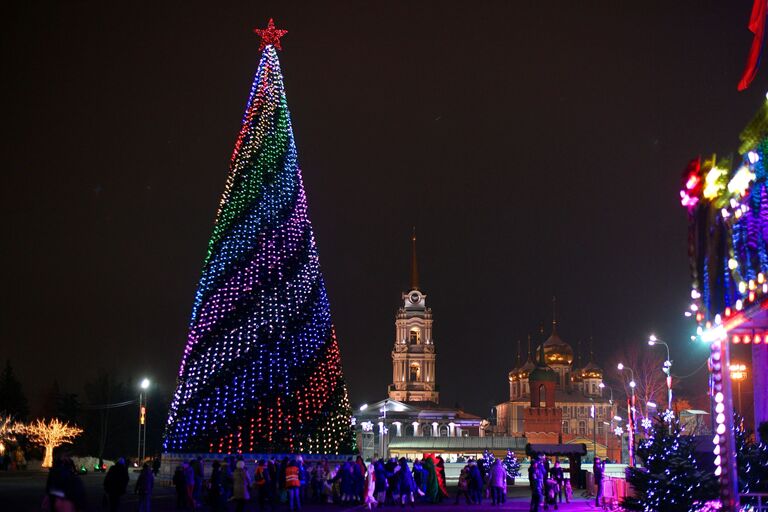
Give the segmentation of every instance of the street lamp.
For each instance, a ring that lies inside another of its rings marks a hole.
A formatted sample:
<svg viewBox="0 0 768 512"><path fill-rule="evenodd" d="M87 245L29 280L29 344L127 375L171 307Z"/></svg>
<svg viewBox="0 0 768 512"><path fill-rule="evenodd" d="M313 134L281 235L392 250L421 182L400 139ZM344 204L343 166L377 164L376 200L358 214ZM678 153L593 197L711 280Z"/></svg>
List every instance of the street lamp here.
<svg viewBox="0 0 768 512"><path fill-rule="evenodd" d="M610 394L610 398L609 402L612 406L613 404L613 394L612 389L609 385L608 387L604 382L600 382L598 385L600 389L602 389L606 388L609 390Z"/></svg>
<svg viewBox="0 0 768 512"><path fill-rule="evenodd" d="M633 467L635 462L634 455L634 432L636 428L635 421L636 423L635 408L636 403L635 392L636 384L634 378L634 372L632 368L627 367L621 363L618 363L617 368L619 371L628 370L630 373L631 379L629 383L631 390L631 397L628 401L628 414L629 436L628 442L629 444L629 465Z"/></svg>
<svg viewBox="0 0 768 512"><path fill-rule="evenodd" d="M380 409L383 414L383 420L381 424L380 433L380 443L381 447L380 458L386 458L385 449L386 422L386 418L387 408L389 400L385 399L383 403L383 407Z"/></svg>
<svg viewBox="0 0 768 512"><path fill-rule="evenodd" d="M747 378L747 365L739 363L737 364L730 364L730 374L731 380L737 382L738 409L740 414L743 414L741 396L741 382Z"/></svg>
<svg viewBox="0 0 768 512"><path fill-rule="evenodd" d="M662 345L666 348L667 354L667 358L664 362L662 370L666 375L666 380L668 391L668 410L672 411L672 382L671 369L672 363L669 345L662 340L658 339L655 335L651 334L647 343L651 346Z"/></svg>
<svg viewBox="0 0 768 512"><path fill-rule="evenodd" d="M145 378L140 382L139 405L139 423L138 438L137 461L139 465L140 465L146 456L146 417L147 395L147 391L151 384L149 378Z"/></svg>

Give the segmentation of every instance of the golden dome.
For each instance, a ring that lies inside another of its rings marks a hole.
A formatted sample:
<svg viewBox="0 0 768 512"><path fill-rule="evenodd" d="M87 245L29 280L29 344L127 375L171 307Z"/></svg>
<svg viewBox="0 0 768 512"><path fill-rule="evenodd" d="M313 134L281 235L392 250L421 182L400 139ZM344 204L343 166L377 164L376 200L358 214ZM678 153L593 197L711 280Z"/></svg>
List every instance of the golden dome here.
<svg viewBox="0 0 768 512"><path fill-rule="evenodd" d="M527 379L530 373L535 367L533 363L529 358L524 365L518 368L515 368L509 372L508 377L510 382L511 382L523 379Z"/></svg>
<svg viewBox="0 0 768 512"><path fill-rule="evenodd" d="M572 347L560 338L557 333L555 324L553 322L553 328L552 333L548 339L544 342L545 360L548 365L571 365L574 356Z"/></svg>
<svg viewBox="0 0 768 512"><path fill-rule="evenodd" d="M603 370L591 361L579 372L581 379L603 379Z"/></svg>

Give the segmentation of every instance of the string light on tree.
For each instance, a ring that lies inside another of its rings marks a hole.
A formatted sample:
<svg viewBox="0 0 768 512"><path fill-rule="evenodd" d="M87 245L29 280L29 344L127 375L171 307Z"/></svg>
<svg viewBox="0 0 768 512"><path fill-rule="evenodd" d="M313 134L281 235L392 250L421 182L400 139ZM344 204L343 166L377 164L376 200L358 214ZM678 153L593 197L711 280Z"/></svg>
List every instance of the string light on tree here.
<svg viewBox="0 0 768 512"><path fill-rule="evenodd" d="M195 297L187 341L166 427L164 449L171 452L257 453L346 453L352 450L351 410L343 377L339 352L306 199L277 51L286 31L277 29L271 19L265 29L254 29L261 38L261 57L245 111Z"/></svg>
<svg viewBox="0 0 768 512"><path fill-rule="evenodd" d="M39 419L30 424L18 426L18 432L28 437L31 443L40 445L45 448L45 454L41 467L48 468L52 467L53 457L53 450L57 447L63 444L71 444L83 431L80 427L72 426L55 418L47 422Z"/></svg>

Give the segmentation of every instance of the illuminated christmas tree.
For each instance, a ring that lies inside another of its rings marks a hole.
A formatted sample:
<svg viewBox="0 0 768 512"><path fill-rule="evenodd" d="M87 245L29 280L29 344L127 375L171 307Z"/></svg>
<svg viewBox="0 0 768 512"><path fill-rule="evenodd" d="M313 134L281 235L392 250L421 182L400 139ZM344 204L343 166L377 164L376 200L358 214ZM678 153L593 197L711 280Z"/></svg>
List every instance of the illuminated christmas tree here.
<svg viewBox="0 0 768 512"><path fill-rule="evenodd" d="M507 454L503 460L503 465L505 469L507 476L513 480L517 477L521 476L520 469L521 464L516 458L514 453L511 449L507 449Z"/></svg>
<svg viewBox="0 0 768 512"><path fill-rule="evenodd" d="M264 453L340 453L352 450L351 410L342 373L340 356L307 205L277 51L285 31L276 29L271 19L267 28L254 31L261 36L261 56L231 160L230 170L218 211L193 306L188 338L166 428L164 447L167 452Z"/></svg>
<svg viewBox="0 0 768 512"><path fill-rule="evenodd" d="M633 486L635 493L623 500L622 505L625 510L672 512L698 510L704 503L717 497L718 493L718 483L711 469L703 468L694 456L695 440L692 436L684 436L678 419L673 417L664 418L659 414L647 433L648 437L640 441L636 452L643 466L628 468L627 482Z"/></svg>

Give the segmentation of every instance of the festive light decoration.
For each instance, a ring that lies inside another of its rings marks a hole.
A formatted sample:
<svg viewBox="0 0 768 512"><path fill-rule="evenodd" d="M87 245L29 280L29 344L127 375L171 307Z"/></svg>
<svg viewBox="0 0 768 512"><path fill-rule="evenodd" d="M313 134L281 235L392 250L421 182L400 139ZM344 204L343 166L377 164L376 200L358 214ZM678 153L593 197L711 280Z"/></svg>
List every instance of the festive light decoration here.
<svg viewBox="0 0 768 512"><path fill-rule="evenodd" d="M0 457L4 454L9 444L16 441L15 435L19 429L19 424L15 423L10 415L0 415Z"/></svg>
<svg viewBox="0 0 768 512"><path fill-rule="evenodd" d="M699 464L694 455L695 447L695 439L689 436L684 436L679 422L676 418L669 423L657 414L647 437L640 441L637 451L638 458L643 462L643 467L627 467L627 480L632 486L635 492L624 499L621 505L627 510L633 510L663 512L696 511L704 503L717 497L717 482L712 473Z"/></svg>
<svg viewBox="0 0 768 512"><path fill-rule="evenodd" d="M505 457L502 462L503 466L508 477L514 480L517 477L521 476L520 470L521 464L516 458L515 454L512 450L508 448L507 453Z"/></svg>
<svg viewBox="0 0 768 512"><path fill-rule="evenodd" d="M166 427L164 447L168 452L261 453L344 453L352 451L351 410L343 377L339 352L309 214L278 57L279 38L286 33L270 21L266 29L257 29L263 50L242 121L195 298L186 345Z"/></svg>
<svg viewBox="0 0 768 512"><path fill-rule="evenodd" d="M262 39L258 50L260 51L264 50L267 46L272 45L278 50L282 50L280 42L280 38L285 35L289 31L275 28L273 19L270 18L266 29L260 29L256 28L252 30Z"/></svg>
<svg viewBox="0 0 768 512"><path fill-rule="evenodd" d="M29 438L30 442L43 446L45 451L42 467L47 468L52 467L53 459L53 449L63 444L71 444L83 431L80 427L72 426L55 418L47 422L39 419L33 423L18 426L17 431Z"/></svg>

